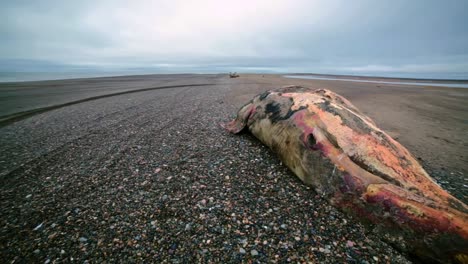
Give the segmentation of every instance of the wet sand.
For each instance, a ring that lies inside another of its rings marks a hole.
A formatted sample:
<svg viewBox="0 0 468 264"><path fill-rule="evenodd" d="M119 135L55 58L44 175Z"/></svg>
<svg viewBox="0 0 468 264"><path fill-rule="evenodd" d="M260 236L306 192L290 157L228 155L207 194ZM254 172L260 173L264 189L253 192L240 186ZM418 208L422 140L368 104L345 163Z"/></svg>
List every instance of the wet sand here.
<svg viewBox="0 0 468 264"><path fill-rule="evenodd" d="M464 88L468 88L468 81L442 80L428 80L406 79L386 78L366 77L344 76L322 75L285 75L282 77L297 79L327 80L352 82L381 84L404 85L434 87Z"/></svg>
<svg viewBox="0 0 468 264"><path fill-rule="evenodd" d="M245 261L249 259L261 261L313 261L323 263L352 262L382 262L408 263L408 256L398 251L357 222L331 207L285 168L273 153L248 134L237 136L230 135L218 126L233 117L240 106L262 91L285 85L302 85L314 88L327 88L346 97L418 157L425 168L444 188L466 202L468 189L466 148L468 144L468 89L461 89L319 80L288 79L277 75L243 75L232 80L225 75L151 75L4 84L0 84L0 241L1 259L21 261L110 261L160 261L173 259L181 261Z"/></svg>

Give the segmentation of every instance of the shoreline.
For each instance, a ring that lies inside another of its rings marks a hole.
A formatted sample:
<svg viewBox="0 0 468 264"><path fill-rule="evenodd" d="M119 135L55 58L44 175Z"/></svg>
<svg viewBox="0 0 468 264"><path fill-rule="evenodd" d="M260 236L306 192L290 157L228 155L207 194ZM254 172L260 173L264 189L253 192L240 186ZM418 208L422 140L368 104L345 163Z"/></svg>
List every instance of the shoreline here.
<svg viewBox="0 0 468 264"><path fill-rule="evenodd" d="M57 73L59 74L53 73L27 72L23 73L13 72L0 72L0 84L10 84L31 82L58 81L89 79L114 78L123 77L133 77L138 76L143 77L147 77L155 75L159 76L166 75L174 76L179 75L206 75L219 74L221 75L228 74L223 72L191 73L190 72L184 73L155 73L145 72L141 73L135 72L136 73L126 72L116 72L102 73L102 74L90 72L91 73ZM246 75L250 75L254 74L261 75L276 75L307 76L328 77L332 78L372 80L384 80L407 81L416 81L433 82L464 83L468 84L468 78L459 79L441 78L392 77L363 75L341 74L330 74L308 73L279 73L281 72L273 73L245 73L239 72L239 74ZM65 75L62 77L53 77L49 79L45 78L35 79L13 80L3 80L7 77L2 77L2 74L7 75L23 74L24 75L45 75L49 76L54 75Z"/></svg>
<svg viewBox="0 0 468 264"><path fill-rule="evenodd" d="M444 82L464 82L468 83L468 78L459 79L441 78L427 78L405 77L393 77L377 76L363 75L341 74L328 74L308 73L288 73L282 75L295 75L300 76L305 75L318 76L335 77L339 78L341 77L350 78L354 78L358 79L360 78L365 79L369 79L386 80L384 79L393 80L401 80L422 81Z"/></svg>
<svg viewBox="0 0 468 264"><path fill-rule="evenodd" d="M315 75L282 75L286 78L301 79L324 80L333 81L354 82L367 83L384 84L401 85L424 86L442 87L455 88L468 88L468 81L466 82L458 81L460 82L444 82L439 80L435 80L431 81L430 80L422 81L424 80L407 79L403 81L405 79L383 78L366 78L362 77L356 78L343 78L344 76L335 77L335 78L330 77L326 77ZM389 81L383 81L387 79Z"/></svg>

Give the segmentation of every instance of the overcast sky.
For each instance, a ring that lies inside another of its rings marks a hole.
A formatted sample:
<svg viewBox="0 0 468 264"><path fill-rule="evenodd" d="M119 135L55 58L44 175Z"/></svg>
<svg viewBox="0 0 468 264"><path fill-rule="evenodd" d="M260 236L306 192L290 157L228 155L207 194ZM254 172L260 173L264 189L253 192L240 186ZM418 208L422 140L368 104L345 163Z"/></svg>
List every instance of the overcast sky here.
<svg viewBox="0 0 468 264"><path fill-rule="evenodd" d="M361 73L375 72L380 73L396 72L411 73L455 73L468 74L468 1L464 0L400 0L325 0L321 1L305 0L264 1L244 0L223 1L219 0L150 0L34 1L24 1L16 0L0 2L0 70L32 69L46 65L66 65L70 69L90 68L111 69L143 69L150 68L180 72L194 72L235 70L239 71L280 72Z"/></svg>

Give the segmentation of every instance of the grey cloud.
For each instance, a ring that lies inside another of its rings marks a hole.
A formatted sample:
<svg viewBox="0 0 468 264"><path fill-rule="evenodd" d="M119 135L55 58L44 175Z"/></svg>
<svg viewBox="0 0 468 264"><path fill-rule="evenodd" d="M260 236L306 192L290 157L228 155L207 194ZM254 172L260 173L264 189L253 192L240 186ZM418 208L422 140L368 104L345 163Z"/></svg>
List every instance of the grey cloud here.
<svg viewBox="0 0 468 264"><path fill-rule="evenodd" d="M368 0L346 1L285 1L274 6L268 6L265 2L254 7L259 10L250 10L245 3L231 14L213 1L207 0L206 8L194 6L194 12L183 9L187 2L162 0L133 2L121 1L13 1L1 3L0 14L3 21L0 25L1 40L0 45L0 69L18 68L29 63L28 69L41 65L67 65L80 68L162 69L166 67L171 71L223 71L229 68L250 71L310 71L341 73L370 71L389 72L455 72L468 75L467 59L468 55L468 18L464 12L468 9L468 2L463 0L435 1L374 1ZM15 59L23 62L15 64Z"/></svg>

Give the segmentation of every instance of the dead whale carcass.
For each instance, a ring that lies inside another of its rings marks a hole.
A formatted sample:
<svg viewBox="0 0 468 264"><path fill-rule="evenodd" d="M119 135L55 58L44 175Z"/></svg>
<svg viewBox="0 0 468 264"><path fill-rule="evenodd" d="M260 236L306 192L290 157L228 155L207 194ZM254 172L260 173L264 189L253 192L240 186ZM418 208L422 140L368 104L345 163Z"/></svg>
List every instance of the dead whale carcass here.
<svg viewBox="0 0 468 264"><path fill-rule="evenodd" d="M468 207L443 189L433 181L409 151L376 126L373 121L362 113L346 99L328 90L314 90L297 86L290 86L265 92L257 96L239 110L237 118L225 125L226 130L236 134L245 128L277 153L282 161L305 183L313 187L318 193L323 195L334 205L363 219L369 220L378 225L379 229L397 236L401 236L407 241L413 253L427 261L442 262L468 262Z"/></svg>

